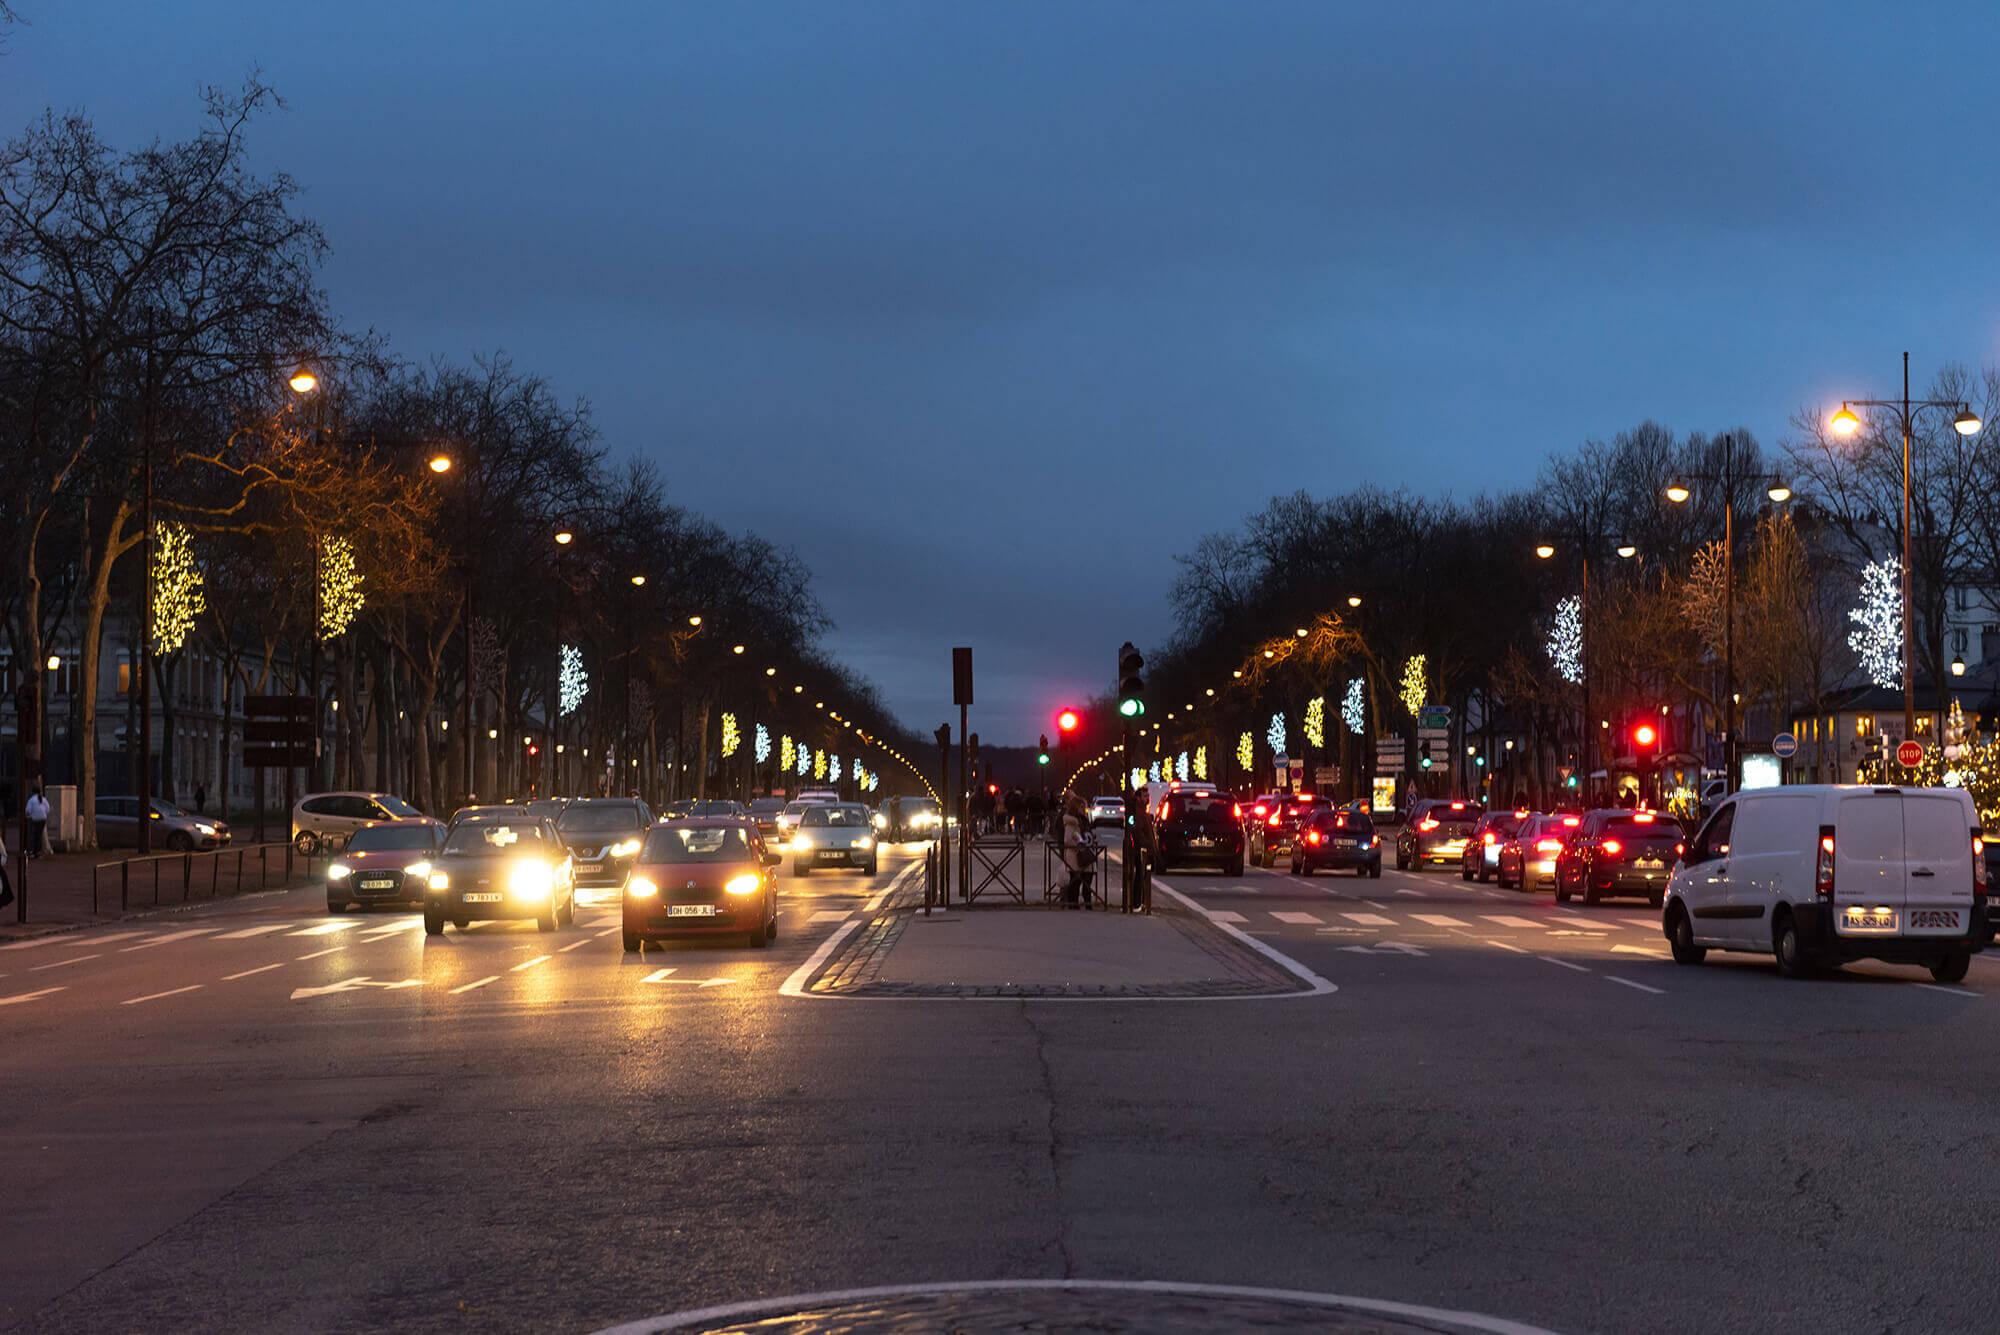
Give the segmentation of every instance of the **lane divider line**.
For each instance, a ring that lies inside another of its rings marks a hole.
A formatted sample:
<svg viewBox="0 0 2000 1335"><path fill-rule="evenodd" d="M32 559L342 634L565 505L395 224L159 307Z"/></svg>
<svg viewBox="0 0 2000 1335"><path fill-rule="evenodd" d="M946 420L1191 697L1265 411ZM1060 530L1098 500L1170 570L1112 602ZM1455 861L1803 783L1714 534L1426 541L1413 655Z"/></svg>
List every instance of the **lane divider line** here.
<svg viewBox="0 0 2000 1335"><path fill-rule="evenodd" d="M1975 990L1960 986L1951 986L1932 983L1916 983L1915 986L1928 990L1954 995L1977 997L1983 995Z"/></svg>
<svg viewBox="0 0 2000 1335"><path fill-rule="evenodd" d="M1612 975L1605 975L1607 980L1640 991L1655 995L1665 995L1665 990L1650 986Z"/></svg>
<svg viewBox="0 0 2000 1335"><path fill-rule="evenodd" d="M344 944L331 947L297 957L298 961L310 960L341 951L345 949Z"/></svg>
<svg viewBox="0 0 2000 1335"><path fill-rule="evenodd" d="M1574 971L1588 973L1592 971L1588 968L1554 957L1541 954L1538 958L1545 962Z"/></svg>
<svg viewBox="0 0 2000 1335"><path fill-rule="evenodd" d="M1528 954L1531 953L1524 948L1506 942L1489 939L1486 944L1516 953Z"/></svg>
<svg viewBox="0 0 2000 1335"><path fill-rule="evenodd" d="M522 971L548 961L553 956L549 955L542 955L524 961L511 967L509 971Z"/></svg>
<svg viewBox="0 0 2000 1335"><path fill-rule="evenodd" d="M191 937L211 933L217 929L211 928L203 928L172 933L125 948L119 953L128 953L174 943Z"/></svg>
<svg viewBox="0 0 2000 1335"><path fill-rule="evenodd" d="M458 987L450 989L451 994L460 994L491 983L497 981L498 975L492 975Z"/></svg>
<svg viewBox="0 0 2000 1335"><path fill-rule="evenodd" d="M249 938L273 932L284 931L292 925L288 923L280 923L247 928L225 933L215 939L220 940L233 940Z"/></svg>
<svg viewBox="0 0 2000 1335"><path fill-rule="evenodd" d="M225 976L221 981L231 981L282 967L284 962L277 962Z"/></svg>
<svg viewBox="0 0 2000 1335"><path fill-rule="evenodd" d="M0 997L0 1006L31 1002L45 996L68 989L62 986L53 986L36 991L8 996Z"/></svg>
<svg viewBox="0 0 2000 1335"><path fill-rule="evenodd" d="M841 943L850 935L860 929L862 923L859 918L850 918L834 930L819 946L779 987L779 996L802 997L810 995L805 990L805 985L818 971Z"/></svg>
<svg viewBox="0 0 2000 1335"><path fill-rule="evenodd" d="M101 957L98 953L89 955L76 956L63 960L38 966L31 967L28 971L33 972L63 967Z"/></svg>
<svg viewBox="0 0 2000 1335"><path fill-rule="evenodd" d="M580 948L591 943L594 938L586 938L562 947L555 953L563 953Z"/></svg>
<svg viewBox="0 0 2000 1335"><path fill-rule="evenodd" d="M199 989L204 985L196 984L126 1000L121 1005L132 1005L181 994Z"/></svg>
<svg viewBox="0 0 2000 1335"><path fill-rule="evenodd" d="M677 967L663 967L644 977L640 981L644 983L657 983L665 980L670 976L677 972Z"/></svg>
<svg viewBox="0 0 2000 1335"><path fill-rule="evenodd" d="M1337 985L1315 973L1310 968L1232 924L1215 921L1216 928L1240 941L1308 984L1309 991L1270 995L1236 996L1205 998L1200 1000L1275 1001L1330 994L1338 990ZM1201 908L1192 898L1155 877L1153 883L1155 889L1162 891L1189 910L1201 913ZM1178 1000L1168 998L1158 1000Z"/></svg>
<svg viewBox="0 0 2000 1335"><path fill-rule="evenodd" d="M622 930L622 922L621 925L613 926L605 929L594 934L594 939L601 939L619 932Z"/></svg>

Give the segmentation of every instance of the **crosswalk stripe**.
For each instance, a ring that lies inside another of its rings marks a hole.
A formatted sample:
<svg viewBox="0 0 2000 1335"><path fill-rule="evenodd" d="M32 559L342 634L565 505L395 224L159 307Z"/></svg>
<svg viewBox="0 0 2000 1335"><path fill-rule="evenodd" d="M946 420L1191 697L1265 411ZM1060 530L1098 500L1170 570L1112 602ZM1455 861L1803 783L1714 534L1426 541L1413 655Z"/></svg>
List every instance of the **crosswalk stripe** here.
<svg viewBox="0 0 2000 1335"><path fill-rule="evenodd" d="M292 924L286 923L257 926L224 933L215 939L226 940L245 939L273 932L286 930Z"/></svg>
<svg viewBox="0 0 2000 1335"><path fill-rule="evenodd" d="M1507 915L1482 915L1483 920L1499 925L1513 928L1530 929L1542 926L1539 922L1517 916Z"/></svg>
<svg viewBox="0 0 2000 1335"><path fill-rule="evenodd" d="M213 927L175 932L123 948L122 954L175 943L197 936L214 932Z"/></svg>
<svg viewBox="0 0 2000 1335"><path fill-rule="evenodd" d="M1459 927L1468 925L1464 921L1447 915L1435 914L1416 914L1412 915L1416 920L1433 926L1448 927Z"/></svg>
<svg viewBox="0 0 2000 1335"><path fill-rule="evenodd" d="M1228 910L1208 910L1207 915L1211 921L1222 923L1240 924L1248 920L1243 914Z"/></svg>
<svg viewBox="0 0 2000 1335"><path fill-rule="evenodd" d="M1310 913L1291 911L1272 911L1270 915L1282 922L1299 925L1318 925L1322 922L1317 916Z"/></svg>
<svg viewBox="0 0 2000 1335"><path fill-rule="evenodd" d="M1378 914L1360 913L1350 913L1340 915L1351 921L1366 926L1394 926L1394 920Z"/></svg>
<svg viewBox="0 0 2000 1335"><path fill-rule="evenodd" d="M1569 916L1552 916L1546 921L1572 926L1595 928L1601 928L1604 924L1602 919L1591 919Z"/></svg>
<svg viewBox="0 0 2000 1335"><path fill-rule="evenodd" d="M287 934L294 937L308 937L321 936L353 929L362 925L356 920L336 920L322 923L300 930L291 932Z"/></svg>

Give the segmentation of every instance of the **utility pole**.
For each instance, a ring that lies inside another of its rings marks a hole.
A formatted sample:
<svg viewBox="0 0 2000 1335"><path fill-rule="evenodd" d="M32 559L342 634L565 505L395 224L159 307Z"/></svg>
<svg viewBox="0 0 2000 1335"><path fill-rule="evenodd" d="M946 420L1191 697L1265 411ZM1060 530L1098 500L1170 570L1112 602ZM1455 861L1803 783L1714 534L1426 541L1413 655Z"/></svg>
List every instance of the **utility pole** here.
<svg viewBox="0 0 2000 1335"><path fill-rule="evenodd" d="M152 520L153 477L152 447L155 419L154 321L149 315L141 432L142 462L142 612L139 633L135 638L135 668L138 674L139 699L138 710L140 735L136 781L138 813L137 852L141 857L151 854L152 779L151 774L151 646L154 617L154 554ZM82 689L95 690L94 683L84 683Z"/></svg>

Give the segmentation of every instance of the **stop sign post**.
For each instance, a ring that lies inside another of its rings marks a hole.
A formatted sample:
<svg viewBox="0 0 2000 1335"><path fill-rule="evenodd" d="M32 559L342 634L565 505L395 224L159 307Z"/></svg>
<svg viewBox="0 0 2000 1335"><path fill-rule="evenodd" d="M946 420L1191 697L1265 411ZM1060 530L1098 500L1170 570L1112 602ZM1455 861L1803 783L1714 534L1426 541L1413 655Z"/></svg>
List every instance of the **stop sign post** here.
<svg viewBox="0 0 2000 1335"><path fill-rule="evenodd" d="M1920 765L1923 759L1924 750L1921 744L1914 740L1905 740L1897 748L1896 757L1900 765L1907 769L1913 769Z"/></svg>

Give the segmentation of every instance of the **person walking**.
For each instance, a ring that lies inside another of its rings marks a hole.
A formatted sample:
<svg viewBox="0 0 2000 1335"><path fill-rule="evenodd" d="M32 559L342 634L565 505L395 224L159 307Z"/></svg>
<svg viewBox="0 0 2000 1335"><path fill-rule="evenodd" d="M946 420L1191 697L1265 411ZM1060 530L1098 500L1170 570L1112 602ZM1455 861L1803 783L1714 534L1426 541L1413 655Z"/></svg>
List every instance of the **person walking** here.
<svg viewBox="0 0 2000 1335"><path fill-rule="evenodd" d="M9 879L7 865L8 855L6 845L4 827L0 827L0 909L14 902L14 892Z"/></svg>
<svg viewBox="0 0 2000 1335"><path fill-rule="evenodd" d="M1020 787L1011 787L1005 795L1004 804L1010 832L1018 834L1024 832L1026 816L1026 796Z"/></svg>
<svg viewBox="0 0 2000 1335"><path fill-rule="evenodd" d="M38 783L25 804L25 814L28 820L28 828L24 856L29 859L38 858L45 847L45 829L49 814L49 807Z"/></svg>
<svg viewBox="0 0 2000 1335"><path fill-rule="evenodd" d="M1092 907L1092 873L1095 861L1094 848L1087 844L1088 826L1085 806L1080 795L1070 794L1063 804L1062 837L1063 860L1070 876L1063 892L1063 901L1066 907L1087 909Z"/></svg>
<svg viewBox="0 0 2000 1335"><path fill-rule="evenodd" d="M204 782L198 780L194 788L194 802L198 815L205 814L206 790Z"/></svg>

